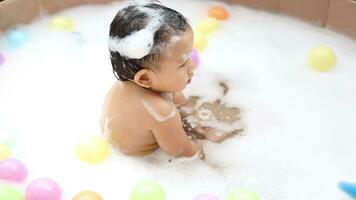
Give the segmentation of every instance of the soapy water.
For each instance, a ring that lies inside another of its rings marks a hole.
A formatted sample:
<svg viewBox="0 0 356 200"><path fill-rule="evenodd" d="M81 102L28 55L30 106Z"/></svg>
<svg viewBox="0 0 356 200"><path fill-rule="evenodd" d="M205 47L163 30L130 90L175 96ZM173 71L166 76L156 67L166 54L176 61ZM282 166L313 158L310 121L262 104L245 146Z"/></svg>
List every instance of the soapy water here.
<svg viewBox="0 0 356 200"><path fill-rule="evenodd" d="M18 49L6 50L1 39L0 50L6 57L6 61L0 68L0 116L17 130L7 129L7 134L19 131L18 137L0 137L16 141L16 148L12 149L12 155L26 163L30 174L24 185L39 177L49 176L61 185L65 199L70 199L83 189L91 189L102 195L104 199L127 199L134 185L141 180L155 179L162 185L169 200L191 199L202 193L211 193L223 200L233 188L244 186L256 191L262 199L291 200L307 199L344 200L344 195L335 188L339 180L356 180L355 140L356 80L355 42L339 34L286 17L229 5L214 1L193 1L183 0L178 4L168 0L161 3L179 11L189 18L194 26L205 17L210 6L224 5L231 14L230 20L221 23L220 29L211 35L206 51L200 54L201 63L185 93L201 97L201 102L212 102L220 98L225 103L242 109L246 127L242 136L229 139L221 144L203 141L207 161L175 159L159 150L147 156L131 157L114 150L109 159L100 165L91 166L81 163L75 156L75 149L80 139L90 134L100 133L99 118L105 97L115 80L112 73L107 44L109 25L118 10L124 6L126 2L117 2L103 6L84 6L66 10L58 14L71 17L76 23L76 31L81 33L86 42L74 42L73 34L51 31L46 28L52 17L44 17L23 28L30 33L29 43ZM313 72L304 64L310 48L325 43L333 48L338 58L336 69L324 74ZM230 90L225 96L221 96L220 80L230 85Z"/></svg>

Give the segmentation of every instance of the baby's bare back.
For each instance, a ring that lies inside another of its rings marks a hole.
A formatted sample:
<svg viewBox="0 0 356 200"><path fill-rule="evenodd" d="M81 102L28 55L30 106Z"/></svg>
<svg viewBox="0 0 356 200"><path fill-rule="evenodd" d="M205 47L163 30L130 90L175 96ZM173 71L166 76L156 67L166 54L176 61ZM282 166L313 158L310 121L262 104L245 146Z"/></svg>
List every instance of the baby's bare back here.
<svg viewBox="0 0 356 200"><path fill-rule="evenodd" d="M108 138L112 144L123 152L128 154L137 155L147 154L155 150L158 146L157 142L151 130L152 118L144 107L142 102L149 94L148 90L135 86L132 82L119 82L115 83L106 98L100 122L101 124L102 131Z"/></svg>

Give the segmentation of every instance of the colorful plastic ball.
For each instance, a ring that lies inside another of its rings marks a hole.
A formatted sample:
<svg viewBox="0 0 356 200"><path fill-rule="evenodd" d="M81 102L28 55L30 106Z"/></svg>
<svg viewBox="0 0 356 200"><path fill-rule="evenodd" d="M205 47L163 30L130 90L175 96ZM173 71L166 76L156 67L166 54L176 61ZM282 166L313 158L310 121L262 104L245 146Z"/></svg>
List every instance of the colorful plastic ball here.
<svg viewBox="0 0 356 200"><path fill-rule="evenodd" d="M8 145L4 144L1 144L0 142L0 161L8 158L11 156L11 152L9 148L8 149Z"/></svg>
<svg viewBox="0 0 356 200"><path fill-rule="evenodd" d="M10 186L4 185L0 185L0 200L23 200L23 196L21 192L15 188Z"/></svg>
<svg viewBox="0 0 356 200"><path fill-rule="evenodd" d="M219 28L220 24L218 20L214 18L210 17L208 17L204 19L199 23L197 30L201 33L205 34L209 34L215 31Z"/></svg>
<svg viewBox="0 0 356 200"><path fill-rule="evenodd" d="M198 66L200 63L200 59L199 54L196 49L193 49L191 55L192 60L195 66Z"/></svg>
<svg viewBox="0 0 356 200"><path fill-rule="evenodd" d="M66 31L73 31L74 29L74 24L71 18L64 16L57 16L53 18L49 24L49 28L53 30Z"/></svg>
<svg viewBox="0 0 356 200"><path fill-rule="evenodd" d="M229 14L228 12L224 7L220 6L212 6L214 7L209 8L208 12L208 16L211 17L212 17L218 20L225 20L229 18Z"/></svg>
<svg viewBox="0 0 356 200"><path fill-rule="evenodd" d="M197 51L201 52L205 50L207 46L208 42L208 37L206 35L199 32L196 32L195 35L194 42L194 46Z"/></svg>
<svg viewBox="0 0 356 200"><path fill-rule="evenodd" d="M28 42L29 38L29 37L28 33L22 30L15 30L8 32L5 39L6 41L6 45L10 48L18 48L22 46L27 42Z"/></svg>
<svg viewBox="0 0 356 200"><path fill-rule="evenodd" d="M193 200L219 200L216 196L209 194L203 194L201 195L200 195Z"/></svg>
<svg viewBox="0 0 356 200"><path fill-rule="evenodd" d="M229 193L227 200L259 200L259 198L256 192L247 189L241 188L237 189L236 189Z"/></svg>
<svg viewBox="0 0 356 200"><path fill-rule="evenodd" d="M351 197L356 198L356 183L353 183L341 181L338 185L339 189L351 196Z"/></svg>
<svg viewBox="0 0 356 200"><path fill-rule="evenodd" d="M2 65L5 61L5 56L4 55L0 53L0 65Z"/></svg>
<svg viewBox="0 0 356 200"><path fill-rule="evenodd" d="M329 47L325 46L322 46L312 49L309 55L309 64L312 69L321 72L323 72L331 70L336 64L337 59L336 58L334 51Z"/></svg>
<svg viewBox="0 0 356 200"><path fill-rule="evenodd" d="M130 198L130 200L164 200L166 199L164 190L163 189L157 182L153 181L144 181L135 186L135 187L131 193Z"/></svg>
<svg viewBox="0 0 356 200"><path fill-rule="evenodd" d="M12 181L21 182L26 179L27 175L28 175L28 171L26 167L20 160L14 159L5 159L7 160L0 161L0 179L3 179Z"/></svg>
<svg viewBox="0 0 356 200"><path fill-rule="evenodd" d="M71 200L103 200L103 199L98 193L91 191L83 191L79 193Z"/></svg>
<svg viewBox="0 0 356 200"><path fill-rule="evenodd" d="M26 190L25 199L28 200L60 200L62 195L61 189L59 185L54 181L52 179L46 178L41 178L36 180L35 180L29 184Z"/></svg>
<svg viewBox="0 0 356 200"><path fill-rule="evenodd" d="M97 136L90 136L81 140L78 146L77 147L77 155L79 159L85 162L93 164L99 163L108 158L110 151L109 146L107 142L104 138Z"/></svg>

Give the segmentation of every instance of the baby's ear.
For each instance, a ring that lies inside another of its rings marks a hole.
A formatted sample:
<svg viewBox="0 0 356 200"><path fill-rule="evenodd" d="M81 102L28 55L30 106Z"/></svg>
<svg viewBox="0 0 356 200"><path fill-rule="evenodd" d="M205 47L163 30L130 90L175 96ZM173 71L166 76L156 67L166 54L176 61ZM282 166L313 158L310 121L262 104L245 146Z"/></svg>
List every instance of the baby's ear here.
<svg viewBox="0 0 356 200"><path fill-rule="evenodd" d="M150 88L152 85L152 81L151 72L147 69L142 69L136 73L134 77L134 82L140 86L146 88Z"/></svg>

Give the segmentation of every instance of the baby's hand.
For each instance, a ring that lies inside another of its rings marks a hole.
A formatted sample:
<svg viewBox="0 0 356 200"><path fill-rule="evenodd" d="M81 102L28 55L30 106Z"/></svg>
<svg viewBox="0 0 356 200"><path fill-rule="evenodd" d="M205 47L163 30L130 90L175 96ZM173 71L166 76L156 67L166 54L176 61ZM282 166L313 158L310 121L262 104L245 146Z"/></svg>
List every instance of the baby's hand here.
<svg viewBox="0 0 356 200"><path fill-rule="evenodd" d="M207 140L217 143L219 143L223 141L228 138L232 137L239 133L238 129L230 132L224 133L218 133L218 129L217 131L215 128L198 125L194 130L197 134L200 134L204 136Z"/></svg>

